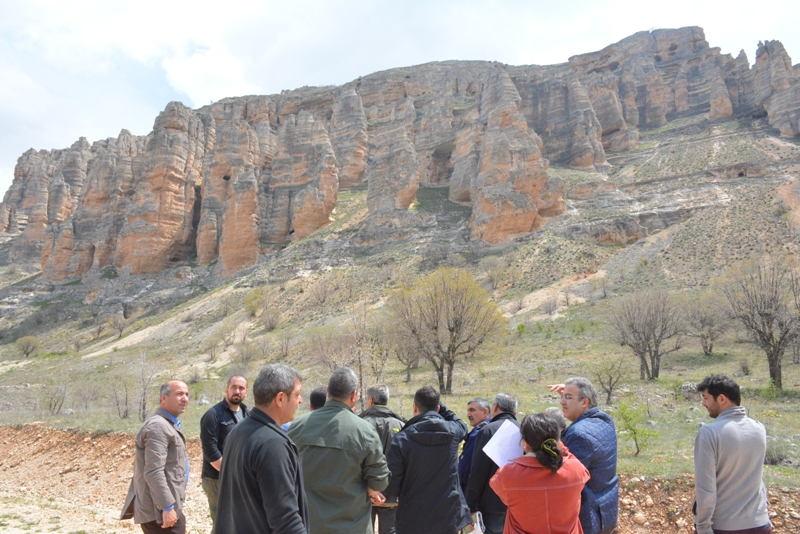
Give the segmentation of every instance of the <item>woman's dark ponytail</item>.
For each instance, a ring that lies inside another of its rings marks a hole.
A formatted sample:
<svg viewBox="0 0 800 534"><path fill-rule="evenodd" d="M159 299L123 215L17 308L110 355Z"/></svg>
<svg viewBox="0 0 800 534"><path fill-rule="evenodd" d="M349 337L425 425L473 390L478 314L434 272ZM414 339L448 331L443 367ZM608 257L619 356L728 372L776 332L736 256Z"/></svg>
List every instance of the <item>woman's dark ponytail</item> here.
<svg viewBox="0 0 800 534"><path fill-rule="evenodd" d="M558 422L543 413L539 414L529 414L523 420L520 427L522 438L529 446L539 462L555 474L563 464L563 453L559 442L560 438L560 429Z"/></svg>

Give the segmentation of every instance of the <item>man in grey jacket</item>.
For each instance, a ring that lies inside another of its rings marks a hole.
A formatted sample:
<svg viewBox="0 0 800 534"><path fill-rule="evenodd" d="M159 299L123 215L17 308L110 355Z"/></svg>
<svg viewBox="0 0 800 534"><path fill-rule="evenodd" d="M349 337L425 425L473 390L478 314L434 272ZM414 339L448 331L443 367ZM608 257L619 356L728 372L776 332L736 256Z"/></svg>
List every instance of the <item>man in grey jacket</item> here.
<svg viewBox="0 0 800 534"><path fill-rule="evenodd" d="M185 517L182 511L189 474L189 461L186 453L185 438L181 432L178 418L188 406L189 394L187 386L184 382L173 380L162 385L160 405L156 412L145 421L135 439L134 473L123 510L122 519L133 518L135 523L139 524L145 534L162 533L184 534L186 530Z"/></svg>
<svg viewBox="0 0 800 534"><path fill-rule="evenodd" d="M731 378L723 375L713 375L705 378L696 388L702 395L702 404L714 422L701 426L695 441L695 525L697 534L734 533L772 534L772 529L769 522L766 491L762 480L763 468L766 451L766 431L762 424L746 416L745 409L740 406L741 399L740 388Z"/></svg>
<svg viewBox="0 0 800 534"><path fill-rule="evenodd" d="M394 436L402 429L406 422L404 418L393 411L387 406L389 399L389 388L384 385L377 385L367 388L367 402L368 408L361 413L360 417L374 426L382 442L384 455L388 457L389 450ZM397 503L395 499L387 499L387 501L378 505L372 505L372 520L374 525L377 517L379 534L395 534L395 515Z"/></svg>

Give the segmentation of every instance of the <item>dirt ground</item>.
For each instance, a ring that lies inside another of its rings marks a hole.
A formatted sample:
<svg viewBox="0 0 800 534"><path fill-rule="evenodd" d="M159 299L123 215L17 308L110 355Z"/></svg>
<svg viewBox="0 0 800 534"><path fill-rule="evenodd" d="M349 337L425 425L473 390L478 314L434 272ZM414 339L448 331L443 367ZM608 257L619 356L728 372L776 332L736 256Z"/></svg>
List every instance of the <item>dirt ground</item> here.
<svg viewBox="0 0 800 534"><path fill-rule="evenodd" d="M133 435L117 433L94 435L57 429L36 423L17 427L1 427L0 432L0 533L39 532L139 532L132 522L118 520L132 472ZM622 533L692 533L691 503L693 495L693 480L690 474L668 480L631 478L621 474L620 522ZM205 497L200 486L201 447L197 437L187 442L192 468L185 509L188 532L206 533L212 530ZM770 512L776 533L800 533L800 494L796 488L770 488Z"/></svg>

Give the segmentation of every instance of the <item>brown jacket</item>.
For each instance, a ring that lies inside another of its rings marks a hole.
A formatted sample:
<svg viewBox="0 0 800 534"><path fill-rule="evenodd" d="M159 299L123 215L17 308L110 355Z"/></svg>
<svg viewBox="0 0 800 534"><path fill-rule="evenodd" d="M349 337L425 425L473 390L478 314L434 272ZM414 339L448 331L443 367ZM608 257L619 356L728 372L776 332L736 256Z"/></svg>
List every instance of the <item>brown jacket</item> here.
<svg viewBox="0 0 800 534"><path fill-rule="evenodd" d="M135 523L139 524L153 521L162 522L162 510L174 503L176 513L180 516L185 497L187 460L185 438L175 425L161 409L146 420L137 435L135 441L136 449L134 463L134 472L124 506L121 519L133 518Z"/></svg>

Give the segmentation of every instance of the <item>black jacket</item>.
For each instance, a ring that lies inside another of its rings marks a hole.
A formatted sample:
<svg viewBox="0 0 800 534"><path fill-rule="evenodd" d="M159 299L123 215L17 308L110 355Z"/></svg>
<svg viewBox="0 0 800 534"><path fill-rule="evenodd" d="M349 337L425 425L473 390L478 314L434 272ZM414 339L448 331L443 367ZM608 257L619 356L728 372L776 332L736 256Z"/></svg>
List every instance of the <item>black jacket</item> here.
<svg viewBox="0 0 800 534"><path fill-rule="evenodd" d="M413 417L393 439L387 459L392 475L390 483L384 494L388 498L400 497L396 515L396 534L438 534L457 531L471 523L471 518L459 485L457 469L458 445L467 433L467 426L451 411L442 405L439 413L431 411Z"/></svg>
<svg viewBox="0 0 800 534"><path fill-rule="evenodd" d="M210 408L202 417L200 423L200 435L203 453L203 459L201 476L214 479L219 479L219 472L210 463L222 457L226 439L236 424L234 414L224 398L222 401ZM249 413L248 408L242 403L240 407L243 417L247 417Z"/></svg>
<svg viewBox="0 0 800 534"><path fill-rule="evenodd" d="M520 426L514 415L506 412L501 412L490 421L476 436L472 463L467 488L466 499L471 512L480 511L484 514L489 513L503 513L507 512L507 507L489 485L489 481L498 470L498 466L486 454L483 450L484 447L506 420L510 420L518 427Z"/></svg>
<svg viewBox="0 0 800 534"><path fill-rule="evenodd" d="M308 509L304 491L301 467L297 448L282 429L267 415L255 407L246 419L234 429L228 437L220 479L218 508L213 530L214 534L236 534L253 533L308 534Z"/></svg>

